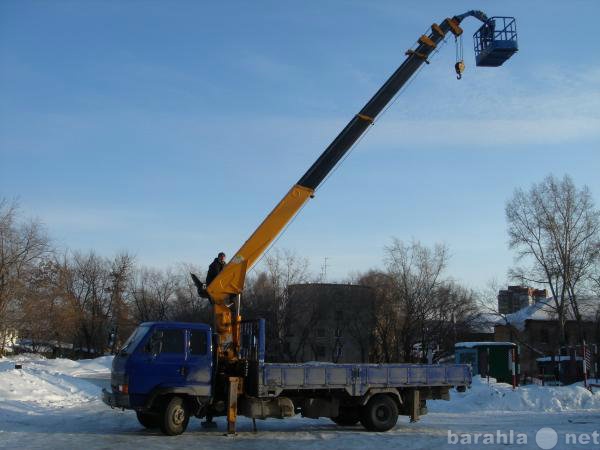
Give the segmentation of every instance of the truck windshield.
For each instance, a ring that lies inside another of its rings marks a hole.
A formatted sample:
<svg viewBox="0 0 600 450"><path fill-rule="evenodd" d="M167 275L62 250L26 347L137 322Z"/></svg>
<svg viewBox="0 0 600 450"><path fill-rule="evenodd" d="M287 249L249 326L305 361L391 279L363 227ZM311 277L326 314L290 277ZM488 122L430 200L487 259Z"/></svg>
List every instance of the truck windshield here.
<svg viewBox="0 0 600 450"><path fill-rule="evenodd" d="M132 352L137 346L149 330L149 326L138 326L133 332L126 341L119 352L119 355L125 355Z"/></svg>

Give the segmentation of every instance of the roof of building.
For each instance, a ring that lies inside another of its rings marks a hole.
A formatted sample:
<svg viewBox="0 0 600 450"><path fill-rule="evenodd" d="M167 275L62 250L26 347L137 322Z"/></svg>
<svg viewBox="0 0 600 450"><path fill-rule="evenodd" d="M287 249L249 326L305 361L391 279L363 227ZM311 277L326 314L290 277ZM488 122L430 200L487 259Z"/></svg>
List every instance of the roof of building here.
<svg viewBox="0 0 600 450"><path fill-rule="evenodd" d="M538 362L550 362L554 361L557 362L568 361L572 359L571 356L565 355L557 356L559 355L557 355L553 357L551 356L547 356L536 358L537 363ZM576 360L580 362L583 358L577 355Z"/></svg>
<svg viewBox="0 0 600 450"><path fill-rule="evenodd" d="M499 323L502 319L498 314L494 313L479 313L471 319L470 323L470 327L472 331L477 333L494 334L494 326Z"/></svg>
<svg viewBox="0 0 600 450"><path fill-rule="evenodd" d="M553 298L550 297L536 302L511 314L507 314L503 319L498 320L497 324L509 324L520 330L524 330L527 320L538 321L552 321L557 320L557 316ZM578 302L580 312L584 321L593 321L597 320L599 312L600 298L593 297L587 298L580 298ZM570 306L567 310L567 316L568 320L575 320Z"/></svg>

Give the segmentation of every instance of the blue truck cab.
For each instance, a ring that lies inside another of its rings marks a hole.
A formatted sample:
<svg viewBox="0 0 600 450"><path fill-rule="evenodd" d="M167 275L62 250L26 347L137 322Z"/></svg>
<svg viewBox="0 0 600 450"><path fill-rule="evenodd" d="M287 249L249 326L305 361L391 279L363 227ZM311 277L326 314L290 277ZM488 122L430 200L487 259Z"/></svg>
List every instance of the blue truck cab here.
<svg viewBox="0 0 600 450"><path fill-rule="evenodd" d="M205 403L210 399L212 391L213 356L212 347L212 331L210 326L198 323L166 322L146 322L138 326L114 358L111 375L111 391L103 390L103 401L110 406L135 410L138 414L147 419L154 418L149 415L156 407L157 400L171 394L185 395L195 399L195 401Z"/></svg>

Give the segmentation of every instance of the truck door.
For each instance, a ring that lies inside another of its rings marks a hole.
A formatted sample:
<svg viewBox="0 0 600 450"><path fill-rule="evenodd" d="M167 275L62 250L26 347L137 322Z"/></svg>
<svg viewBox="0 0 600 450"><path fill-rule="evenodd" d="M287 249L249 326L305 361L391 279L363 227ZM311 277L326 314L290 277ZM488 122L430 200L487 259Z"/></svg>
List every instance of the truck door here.
<svg viewBox="0 0 600 450"><path fill-rule="evenodd" d="M186 385L194 388L196 395L200 395L209 397L211 394L212 370L212 357L210 335L210 331L201 329L187 329L188 340L187 353L187 359L184 371Z"/></svg>
<svg viewBox="0 0 600 450"><path fill-rule="evenodd" d="M148 393L156 387L180 386L185 384L185 368L186 363L185 338L185 329L157 327L147 339L143 348L143 353L145 356L140 362L144 361L143 367L139 367L140 370L136 370L135 378L136 382L136 393Z"/></svg>

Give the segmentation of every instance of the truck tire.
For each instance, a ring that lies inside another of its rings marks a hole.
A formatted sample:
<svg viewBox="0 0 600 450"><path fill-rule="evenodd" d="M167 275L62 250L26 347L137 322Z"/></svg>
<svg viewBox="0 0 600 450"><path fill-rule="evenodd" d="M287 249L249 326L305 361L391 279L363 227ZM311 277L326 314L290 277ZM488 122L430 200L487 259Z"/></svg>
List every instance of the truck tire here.
<svg viewBox="0 0 600 450"><path fill-rule="evenodd" d="M146 428L151 429L160 427L160 416L154 413L136 412L137 418L140 424Z"/></svg>
<svg viewBox="0 0 600 450"><path fill-rule="evenodd" d="M398 418L398 408L395 401L389 396L384 394L380 394L372 397L361 409L361 415L360 420L362 425L369 431L378 431L380 432L387 431L394 427Z"/></svg>
<svg viewBox="0 0 600 450"><path fill-rule="evenodd" d="M340 426L351 426L355 425L359 422L360 418L360 412L358 408L340 408L338 417L332 417L331 420L335 423Z"/></svg>
<svg viewBox="0 0 600 450"><path fill-rule="evenodd" d="M186 429L190 418L188 409L183 399L177 396L173 396L165 401L160 422L161 431L165 434L171 436L182 434Z"/></svg>

